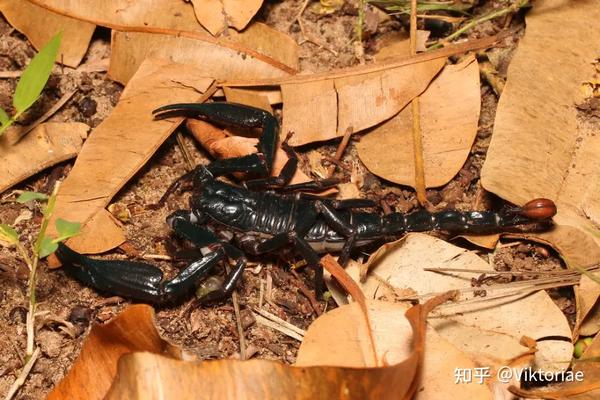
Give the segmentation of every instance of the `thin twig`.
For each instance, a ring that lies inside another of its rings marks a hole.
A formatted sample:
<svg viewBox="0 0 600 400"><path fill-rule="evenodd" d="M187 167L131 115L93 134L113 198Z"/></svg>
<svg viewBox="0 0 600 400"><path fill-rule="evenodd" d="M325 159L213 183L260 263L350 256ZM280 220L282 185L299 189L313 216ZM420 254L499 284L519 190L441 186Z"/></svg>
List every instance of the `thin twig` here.
<svg viewBox="0 0 600 400"><path fill-rule="evenodd" d="M0 79L8 79L17 78L21 75L23 71L0 71Z"/></svg>
<svg viewBox="0 0 600 400"><path fill-rule="evenodd" d="M21 372L15 381L11 386L5 397L5 400L10 400L24 383L31 370L37 359L40 353L39 347L36 347L35 350L29 358L27 362L23 368Z"/></svg>
<svg viewBox="0 0 600 400"><path fill-rule="evenodd" d="M292 330L289 329L260 315L254 315L257 323L268 327L278 331L284 334L301 342L303 341L303 336L300 335Z"/></svg>
<svg viewBox="0 0 600 400"><path fill-rule="evenodd" d="M346 130L338 147L334 159L338 162L340 161L343 155L353 132L353 127L349 126ZM328 176L331 177L335 171L335 167L339 164L335 163L331 166L328 171Z"/></svg>
<svg viewBox="0 0 600 400"><path fill-rule="evenodd" d="M232 300L234 308L234 311L236 319L236 323L239 337L240 347L240 359L245 361L246 357L246 343L244 334L244 330L241 321L241 317L238 297L238 293L235 289L232 293Z"/></svg>
<svg viewBox="0 0 600 400"><path fill-rule="evenodd" d="M416 196L421 206L425 206L427 203L425 188L425 175L422 138L420 120L420 106L419 97L418 95L411 101L412 121L413 151L414 153L415 179L415 184ZM410 46L411 56L416 55L417 41L417 0L411 0L410 31Z"/></svg>
<svg viewBox="0 0 600 400"><path fill-rule="evenodd" d="M263 309L255 308L257 307L252 307L253 311L267 319L276 323L292 331L301 336L305 336L305 330L302 329L286 321L267 311Z"/></svg>

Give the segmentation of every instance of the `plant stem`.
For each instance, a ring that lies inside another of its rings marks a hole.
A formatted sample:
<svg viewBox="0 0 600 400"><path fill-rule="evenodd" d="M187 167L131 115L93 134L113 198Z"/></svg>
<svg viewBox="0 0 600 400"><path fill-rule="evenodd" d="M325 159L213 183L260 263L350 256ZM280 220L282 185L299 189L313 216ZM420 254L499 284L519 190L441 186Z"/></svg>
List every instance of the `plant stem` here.
<svg viewBox="0 0 600 400"><path fill-rule="evenodd" d="M15 381L11 386L4 399L5 400L10 400L24 383L24 382L36 361L41 349L37 348L28 359L26 363L18 377Z"/></svg>
<svg viewBox="0 0 600 400"><path fill-rule="evenodd" d="M518 0L517 2L506 7L489 13L478 18L475 18L453 33L442 40L428 47L427 50L431 50L443 47L444 43L448 42L458 37L467 31L471 29L477 25L483 22L494 19L501 16L505 15L511 12L515 12L519 9L529 5L529 0Z"/></svg>
<svg viewBox="0 0 600 400"><path fill-rule="evenodd" d="M36 300L36 275L41 245L51 217L53 212L60 183L61 182L57 182L52 193L47 202L43 215L42 223L35 242L32 248L32 258L30 262L30 269L28 290L29 304L26 322L27 339L26 358L29 359L32 355L34 350L35 332L35 318L37 305Z"/></svg>

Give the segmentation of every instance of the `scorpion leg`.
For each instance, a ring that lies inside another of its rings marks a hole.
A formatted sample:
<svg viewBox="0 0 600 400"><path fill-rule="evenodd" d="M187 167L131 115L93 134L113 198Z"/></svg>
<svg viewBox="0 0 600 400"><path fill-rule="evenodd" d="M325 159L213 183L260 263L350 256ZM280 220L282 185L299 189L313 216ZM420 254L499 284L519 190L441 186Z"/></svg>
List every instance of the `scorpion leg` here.
<svg viewBox="0 0 600 400"><path fill-rule="evenodd" d="M213 103L184 103L167 105L154 110L155 118L160 119L175 116L202 117L212 122L248 128L262 128L263 132L257 145L258 153L245 156L216 160L206 167L213 176L219 176L235 172L242 172L249 173L264 177L269 175L271 170L279 132L279 125L275 117L264 110L235 103L217 102Z"/></svg>
<svg viewBox="0 0 600 400"><path fill-rule="evenodd" d="M345 266L349 258L351 251L355 244L358 232L351 224L343 220L333 207L322 201L317 201L314 203L316 209L323 217L329 226L342 236L346 237L346 241L338 259L338 261L341 266Z"/></svg>
<svg viewBox="0 0 600 400"><path fill-rule="evenodd" d="M173 213L167 218L167 222L178 235L190 241L200 247L212 252L217 251L223 251L229 258L237 260L233 270L226 277L221 288L210 292L199 299L200 303L218 300L229 296L235 287L241 276L246 265L246 260L243 253L234 246L221 240L211 232L197 225L199 217L188 211L181 210Z"/></svg>
<svg viewBox="0 0 600 400"><path fill-rule="evenodd" d="M281 145L282 149L286 152L288 159L278 176L249 180L244 183L245 187L252 190L263 189L282 189L286 191L297 191L301 190L312 191L317 191L329 188L338 184L340 180L336 178L317 180L290 185L288 184L297 170L298 160L297 154L288 143L294 132L289 132Z"/></svg>

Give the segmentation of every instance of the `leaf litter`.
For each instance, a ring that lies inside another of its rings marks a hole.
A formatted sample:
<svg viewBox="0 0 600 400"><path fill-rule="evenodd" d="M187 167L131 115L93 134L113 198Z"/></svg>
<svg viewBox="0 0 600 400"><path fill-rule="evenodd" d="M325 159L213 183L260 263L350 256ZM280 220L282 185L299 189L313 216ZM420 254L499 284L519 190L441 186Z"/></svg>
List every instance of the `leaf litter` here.
<svg viewBox="0 0 600 400"><path fill-rule="evenodd" d="M132 379L134 378L130 376L131 377L123 378L123 380ZM460 357L464 356L459 351L458 356ZM285 100L284 102L284 114L285 112ZM127 364L130 365L137 365L134 363L132 364ZM126 361L129 362L134 362L132 361ZM284 117L284 122L285 120L285 115ZM455 385L454 385L455 387L457 386ZM135 358L134 356L133 358ZM448 367L450 367L449 365ZM450 390L449 388L448 390Z"/></svg>

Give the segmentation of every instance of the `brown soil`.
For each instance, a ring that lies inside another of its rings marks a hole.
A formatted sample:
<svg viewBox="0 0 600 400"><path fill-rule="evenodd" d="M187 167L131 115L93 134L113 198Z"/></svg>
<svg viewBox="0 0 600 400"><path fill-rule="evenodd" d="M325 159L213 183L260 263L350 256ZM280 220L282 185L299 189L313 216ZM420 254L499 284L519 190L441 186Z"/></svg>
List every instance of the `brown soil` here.
<svg viewBox="0 0 600 400"><path fill-rule="evenodd" d="M123 299L106 297L72 280L60 270L48 270L44 260L40 268L37 287L40 316L36 339L43 352L17 398L43 398L65 374L78 354L90 325L107 322L129 303ZM311 275L308 271L291 272L283 260L266 258L247 269L238 290L249 355L255 357L294 362L299 342L275 331L255 323L245 310L260 303L261 284L272 280L272 291L264 296L264 306L268 311L305 329L317 315L300 286L312 287ZM113 212L124 220L128 239L127 245L114 253L114 257L128 258L133 254L171 254L183 245L172 236L164 221L169 211L186 206L185 196L173 196L167 206L156 212L147 207L156 202L171 182L185 171L185 164L175 139L169 139L148 164L114 200ZM390 19L371 26L371 32L365 39L365 58L359 61L353 41L358 8L352 1L331 15L317 15L310 7L303 13L303 21L308 37L304 37L296 22L290 26L303 1L266 2L258 17L277 29L288 32L301 44L301 69L316 71L348 66L363 61L369 62L384 34L405 28L397 19ZM165 337L202 359L239 357L239 341L232 301L200 308L190 299L182 304L158 309L156 322ZM26 337L25 330L27 270L14 250L0 247L0 347L0 393L5 393L22 368ZM118 100L122 87L106 78L105 73L85 73L57 68L40 100L28 114L25 122L34 120L68 90L78 88L77 94L51 119L59 121L80 121L95 127L108 115ZM498 98L489 84L482 81L482 110L479 133L468 160L454 180L441 189L427 191L434 209L454 208L463 209L484 208L496 205L497 201L484 194L479 184L479 173L489 142ZM404 212L412 211L417 205L412 189L389 184L370 174L358 160L353 144L360 139L359 135L353 138L342 162L350 168L357 164L360 187L366 197L382 201L391 208ZM513 269L535 271L563 267L555 254L536 245L523 243L504 247L496 253L494 261L499 270ZM0 18L0 71L22 70L35 52L28 41ZM41 217L39 207L14 203L13 191L1 194L0 221L12 225L18 217L20 221L15 227L26 241L34 237ZM14 190L33 190L48 193L57 179L64 179L73 162L66 162L19 184ZM482 24L470 34L479 37L497 32L507 23L511 35L503 43L513 50L523 30L522 18L516 17L509 21ZM88 57L110 53L108 31L100 29L96 32ZM17 79L0 79L0 106L9 111ZM571 290L552 293L572 322L574 310ZM337 142L322 146L300 149L301 156L315 149L329 156L334 156ZM189 137L185 141L199 163L207 155ZM183 263L154 262L172 276ZM504 50L500 56L505 66L512 52ZM323 47L306 40L316 37ZM325 305L322 301L318 303L322 311ZM336 306L331 301L327 308Z"/></svg>

